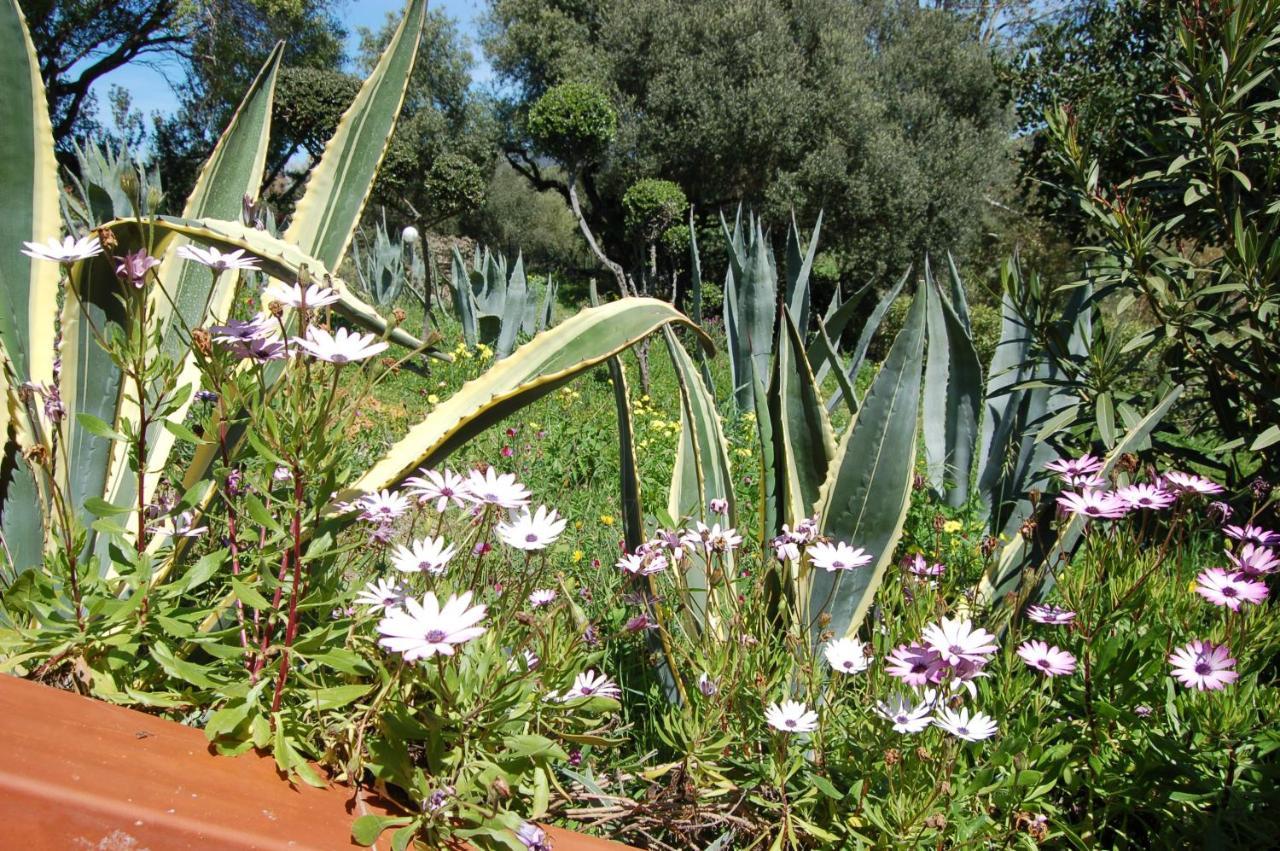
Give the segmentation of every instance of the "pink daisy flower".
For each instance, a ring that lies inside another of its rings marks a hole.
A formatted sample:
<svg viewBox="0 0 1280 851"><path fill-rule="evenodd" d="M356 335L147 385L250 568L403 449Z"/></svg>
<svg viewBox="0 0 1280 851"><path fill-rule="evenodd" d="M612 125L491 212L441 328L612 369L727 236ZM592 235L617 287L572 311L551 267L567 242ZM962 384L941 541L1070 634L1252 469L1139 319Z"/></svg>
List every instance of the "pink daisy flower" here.
<svg viewBox="0 0 1280 851"><path fill-rule="evenodd" d="M928 625L923 631L924 644L939 654L943 661L951 665L958 665L964 661L980 665L985 663L987 657L996 651L995 636L981 628L974 629L971 620L951 619L945 617L938 623Z"/></svg>
<svg viewBox="0 0 1280 851"><path fill-rule="evenodd" d="M1233 611L1238 611L1243 603L1259 604L1267 598L1268 590L1265 583L1246 579L1242 573L1230 573L1220 568L1211 568L1201 572L1197 578L1196 592L1215 605L1228 607Z"/></svg>
<svg viewBox="0 0 1280 851"><path fill-rule="evenodd" d="M1094 519L1114 519L1122 517L1128 512L1129 506L1117 496L1111 493L1097 490L1085 490L1081 493L1067 492L1058 495L1057 504L1070 513Z"/></svg>
<svg viewBox="0 0 1280 851"><path fill-rule="evenodd" d="M1078 477L1100 472L1103 467L1103 460L1090 454L1075 459L1059 459L1046 465L1046 469L1063 477Z"/></svg>
<svg viewBox="0 0 1280 851"><path fill-rule="evenodd" d="M907 562L907 570L912 574L916 576L923 576L934 577L943 575L945 572L945 566L940 563L936 563L930 564L921 554L917 554Z"/></svg>
<svg viewBox="0 0 1280 851"><path fill-rule="evenodd" d="M1259 547L1252 544L1244 544L1238 555L1230 552L1226 553L1227 557L1238 570L1249 575L1260 575L1273 572L1280 568L1280 561L1276 557L1272 550L1265 547Z"/></svg>
<svg viewBox="0 0 1280 851"><path fill-rule="evenodd" d="M1167 508L1177 501L1177 495L1163 488L1149 484L1137 484L1121 487L1115 492L1115 496L1132 509L1145 509L1158 510Z"/></svg>
<svg viewBox="0 0 1280 851"><path fill-rule="evenodd" d="M1244 526L1232 525L1225 526L1222 531L1227 536L1243 543L1266 547L1280 545L1280 534L1263 529L1246 523Z"/></svg>
<svg viewBox="0 0 1280 851"><path fill-rule="evenodd" d="M1237 661L1230 657L1228 647L1201 640L1194 640L1169 655L1168 660L1173 668L1172 675L1186 687L1201 690L1218 690L1235 681L1239 674L1233 669Z"/></svg>
<svg viewBox="0 0 1280 851"><path fill-rule="evenodd" d="M932 673L942 667L942 661L939 654L929 646L918 645L901 645L887 656L885 670L891 675L899 678L910 685L921 686L928 684Z"/></svg>
<svg viewBox="0 0 1280 851"><path fill-rule="evenodd" d="M1026 609L1025 614L1030 620L1047 625L1066 625L1074 621L1076 613L1051 604L1033 604Z"/></svg>
<svg viewBox="0 0 1280 851"><path fill-rule="evenodd" d="M1039 640L1030 640L1017 647L1017 654L1028 666L1050 677L1073 674L1076 668L1076 660L1073 654Z"/></svg>
<svg viewBox="0 0 1280 851"><path fill-rule="evenodd" d="M1179 471L1172 471L1164 475L1164 479L1167 485L1184 493L1193 494L1211 495L1224 492L1224 487L1202 476Z"/></svg>

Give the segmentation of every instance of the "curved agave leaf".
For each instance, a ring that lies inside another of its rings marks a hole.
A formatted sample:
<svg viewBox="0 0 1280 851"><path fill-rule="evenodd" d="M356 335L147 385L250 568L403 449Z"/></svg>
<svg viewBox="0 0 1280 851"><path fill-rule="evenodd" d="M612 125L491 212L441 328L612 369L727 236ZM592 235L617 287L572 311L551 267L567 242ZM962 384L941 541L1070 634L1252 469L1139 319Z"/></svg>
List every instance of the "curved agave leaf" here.
<svg viewBox="0 0 1280 851"><path fill-rule="evenodd" d="M777 360L777 384L775 389L778 418L773 425L774 433L779 436L780 460L778 468L785 480L784 510L778 515L793 525L813 514L836 450L831 424L826 414L816 382L805 355L803 339L789 312L783 311Z"/></svg>
<svg viewBox="0 0 1280 851"><path fill-rule="evenodd" d="M271 277L290 283L297 281L300 269L306 268L313 278L321 280L338 292L340 298L333 307L347 319L371 332L381 335L388 334L388 323L375 309L356 296L342 280L331 275L325 265L293 244L234 220L209 220L193 221L161 216L144 221L147 225L161 231L182 235L199 244L213 246L223 250L241 250L257 259L262 270ZM388 336L390 340L407 348L417 349L425 344L401 328L393 328ZM120 227L134 224L133 220L122 220L105 225L119 233Z"/></svg>
<svg viewBox="0 0 1280 851"><path fill-rule="evenodd" d="M0 124L0 195L5 213L0 218L0 337L20 380L52 382L59 271L57 264L33 260L20 252L23 241L44 242L61 234L58 200L59 188L53 138L38 61L17 0L6 0L0 7L0 45L6 58L0 71L0 104L5 119Z"/></svg>
<svg viewBox="0 0 1280 851"><path fill-rule="evenodd" d="M455 311L462 328L464 342L470 347L477 346L477 326L475 306L471 290L471 276L466 264L456 246L453 247L451 278Z"/></svg>
<svg viewBox="0 0 1280 851"><path fill-rule="evenodd" d="M341 119L318 164L309 176L305 194L299 202L284 240L300 247L303 253L315 257L324 268L336 271L345 254L392 136L417 54L427 0L411 0L400 24L376 66Z"/></svg>
<svg viewBox="0 0 1280 851"><path fill-rule="evenodd" d="M670 328L664 328L664 335L681 391L682 426L668 502L668 513L676 524L688 519L707 521L710 501L723 498L728 504L727 523L732 526L736 521L736 505L726 444L715 403L691 358ZM684 575L687 610L701 627L714 629L717 625L707 619L708 578L703 562L694 557ZM729 579L734 574L731 554L725 554L725 569Z"/></svg>
<svg viewBox="0 0 1280 851"><path fill-rule="evenodd" d="M827 375L834 367L840 373L837 378L847 398L853 400L849 403L852 410L856 412L858 402L844 386L849 383L838 355L838 344L842 334L866 294L872 290L869 282L860 288L846 301L842 301L838 288L825 316L819 321L828 337L827 346L820 346L816 339L809 345L808 356L811 365L816 371L816 380L820 386ZM830 350L824 354L823 348Z"/></svg>
<svg viewBox="0 0 1280 851"><path fill-rule="evenodd" d="M1035 540L1029 541L1017 534L1002 550L998 561L988 568L978 587L975 605L999 605L1012 593L1021 601L1041 596L1051 588L1055 581L1054 568L1068 562L1083 534L1086 522L1077 514L1061 525L1059 532L1055 534L1051 523L1055 509L1054 501L1046 498L1042 503L1043 512L1037 521ZM1139 449L1184 391L1180 384L1172 390L1155 408L1129 430L1106 457L1100 475L1106 476L1123 454ZM1022 578L1042 566L1046 567L1037 588L1020 588Z"/></svg>
<svg viewBox="0 0 1280 851"><path fill-rule="evenodd" d="M39 567L42 562L46 530L45 525L44 498L34 472L23 457L18 430L23 427L26 416L15 393L7 386L0 412L0 567L9 566L16 573ZM14 576L0 573L0 577L7 582ZM0 358L5 356L0 346Z"/></svg>
<svg viewBox="0 0 1280 851"><path fill-rule="evenodd" d="M810 352L816 352L818 360L824 365L815 380L815 384L820 386L822 373L830 370L830 364L834 363L839 364L839 355L823 320L818 319L818 332L810 346ZM851 416L856 417L858 410L858 402L854 388L845 374L843 368L838 367L833 372L841 392L841 396L849 410ZM826 410L824 405L824 415Z"/></svg>
<svg viewBox="0 0 1280 851"><path fill-rule="evenodd" d="M893 288L881 299L864 325L857 342L850 361L846 368L846 373L850 385L855 385L869 346L885 315L904 287L912 271L908 269ZM829 415L841 399L842 391L838 389L827 401L826 406Z"/></svg>
<svg viewBox="0 0 1280 851"><path fill-rule="evenodd" d="M518 255L517 260L506 286L506 297L501 322L501 327L495 349L495 357L500 359L509 355L514 349L524 316L528 297L528 288L523 263L522 255Z"/></svg>
<svg viewBox="0 0 1280 851"><path fill-rule="evenodd" d="M1009 277L1015 268L1009 264L1004 275L1005 283L1001 306L1001 332L989 366L978 452L977 484L985 514L989 516L1004 501L999 484L1004 480L1011 441L1025 430L1025 423L1020 424L1019 413L1026 390L1016 389L1027 377L1027 363L1030 346L1030 335L1019 314L1010 289L1016 283Z"/></svg>
<svg viewBox="0 0 1280 851"><path fill-rule="evenodd" d="M788 233L787 246L787 307L797 328L803 333L809 327L810 301L810 290L809 279L816 253L823 215L820 210L813 228L807 249L802 256L800 249L800 234L793 212Z"/></svg>
<svg viewBox="0 0 1280 851"><path fill-rule="evenodd" d="M699 250L697 245L696 226L692 204L689 213L690 255L690 274L691 318L700 328L703 324L702 303L702 274ZM697 355L702 376L708 388L714 388L714 384L705 352L699 349Z"/></svg>
<svg viewBox="0 0 1280 851"><path fill-rule="evenodd" d="M556 327L539 335L446 399L344 492L339 499L394 486L419 467L437 463L484 429L568 382L572 378L620 353L654 331L670 324L693 324L668 304L654 299L623 299L600 307L587 309Z"/></svg>
<svg viewBox="0 0 1280 851"><path fill-rule="evenodd" d="M968 498L969 482L977 431L982 383L981 366L969 332L933 277L926 259L925 279L928 342L923 405L923 426L926 462L931 487L953 507L963 506Z"/></svg>
<svg viewBox="0 0 1280 851"><path fill-rule="evenodd" d="M20 252L22 241L44 242L60 235L59 187L53 137L38 60L18 0L0 2L0 46L6 59L0 66L0 152L0 200L5 214L0 215L0 349L0 370L9 384L3 403L0 467L0 530L8 556L17 567L38 564L44 541L43 507L46 497L22 455L47 433L48 426L38 409L33 423L12 392L24 380L53 384L59 272L57 264L33 260Z"/></svg>
<svg viewBox="0 0 1280 851"><path fill-rule="evenodd" d="M823 533L869 551L875 560L870 566L848 571L820 571L810 567L801 577L801 599L806 601L812 639L816 643L820 634L819 617L824 611L832 616L828 627L838 637L855 633L869 609L902 530L910 498L913 475L923 353L926 295L918 291L905 323L860 408L857 419L846 432L834 457L818 505Z"/></svg>

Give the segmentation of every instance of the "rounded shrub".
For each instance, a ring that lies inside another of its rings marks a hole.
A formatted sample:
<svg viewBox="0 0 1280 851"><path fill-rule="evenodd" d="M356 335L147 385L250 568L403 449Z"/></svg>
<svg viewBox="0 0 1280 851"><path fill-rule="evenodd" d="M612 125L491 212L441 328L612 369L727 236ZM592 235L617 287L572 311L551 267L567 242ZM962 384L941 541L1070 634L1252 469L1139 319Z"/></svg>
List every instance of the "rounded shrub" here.
<svg viewBox="0 0 1280 851"><path fill-rule="evenodd" d="M531 107L527 124L530 135L541 151L563 163L570 163L597 158L603 154L615 137L617 130L617 113L604 92L590 83L568 82L549 88Z"/></svg>
<svg viewBox="0 0 1280 851"><path fill-rule="evenodd" d="M627 230L647 242L654 241L683 215L688 206L688 199L680 186L670 180L645 178L635 182L623 195L622 202Z"/></svg>

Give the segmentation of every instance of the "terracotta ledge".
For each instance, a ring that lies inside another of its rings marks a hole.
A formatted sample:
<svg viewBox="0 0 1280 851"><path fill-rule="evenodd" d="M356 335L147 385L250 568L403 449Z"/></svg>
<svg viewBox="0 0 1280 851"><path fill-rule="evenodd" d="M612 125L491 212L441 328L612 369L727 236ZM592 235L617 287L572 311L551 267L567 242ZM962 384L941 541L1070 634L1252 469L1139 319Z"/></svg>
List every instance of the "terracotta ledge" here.
<svg viewBox="0 0 1280 851"><path fill-rule="evenodd" d="M212 754L202 731L138 712L0 674L0 823L5 847L36 851L146 851L276 849L327 851L359 847L349 838L356 807L385 814L375 799L352 802L350 789L334 785L324 789L282 782L273 759L250 753L233 759ZM548 827L556 851L622 851L628 846ZM378 847L389 848L388 837Z"/></svg>

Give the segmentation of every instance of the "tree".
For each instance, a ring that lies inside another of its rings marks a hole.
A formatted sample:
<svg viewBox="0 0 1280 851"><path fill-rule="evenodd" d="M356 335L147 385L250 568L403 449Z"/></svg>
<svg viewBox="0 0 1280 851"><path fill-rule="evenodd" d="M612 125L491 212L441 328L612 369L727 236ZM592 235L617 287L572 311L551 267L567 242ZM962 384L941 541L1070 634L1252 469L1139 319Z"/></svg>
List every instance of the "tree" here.
<svg viewBox="0 0 1280 851"><path fill-rule="evenodd" d="M1059 228L1067 237L1077 242L1085 237L1087 218L1081 211L1070 188L1071 180L1045 131L1045 116L1058 105L1068 110L1080 141L1098 157L1098 166L1106 179L1118 182L1140 173L1151 154L1151 131L1169 114L1166 104L1157 96L1167 85L1180 3L1172 0L1077 0L1032 28L1019 50L1010 53L1001 70L1013 91L1018 133L1027 140L1020 153L1022 188L1029 207Z"/></svg>
<svg viewBox="0 0 1280 851"><path fill-rule="evenodd" d="M342 62L345 33L333 11L339 0L196 0L191 6L190 42L184 53L185 76L177 86L181 106L179 112L156 126L156 152L171 197L184 197L199 167L216 141L217 136L277 42L285 41L283 67L337 72ZM294 146L295 140L273 133L271 157L276 160L282 147Z"/></svg>
<svg viewBox="0 0 1280 851"><path fill-rule="evenodd" d="M470 91L472 60L453 21L439 12L429 12L425 23L419 55L411 77L402 114L374 188L374 203L393 211L399 219L434 228L446 220L474 212L482 202L496 151L496 130L490 102ZM379 31L362 29L358 61L364 67L371 70L399 22L399 16L390 13Z"/></svg>
<svg viewBox="0 0 1280 851"><path fill-rule="evenodd" d="M21 0L20 5L28 23L45 86L54 135L61 152L69 151L73 142L97 134L101 130L91 89L95 81L129 63L163 56L182 57L195 19L194 4L177 0Z"/></svg>
<svg viewBox="0 0 1280 851"><path fill-rule="evenodd" d="M531 109L545 93L567 83L590 84L606 96L618 115L617 134L605 153L578 173L586 218L608 256L624 256L628 238L621 198L638 179L659 178L677 183L701 215L744 201L779 226L793 209L810 222L825 207L824 244L849 272L865 277L899 271L926 250L964 250L981 234L984 193L1008 173L1007 113L990 58L967 19L909 2L878 4L828 0L635 0L491 0L485 46L494 68L513 93L504 105L507 160L536 187L569 195L571 170L556 178L533 134Z"/></svg>

